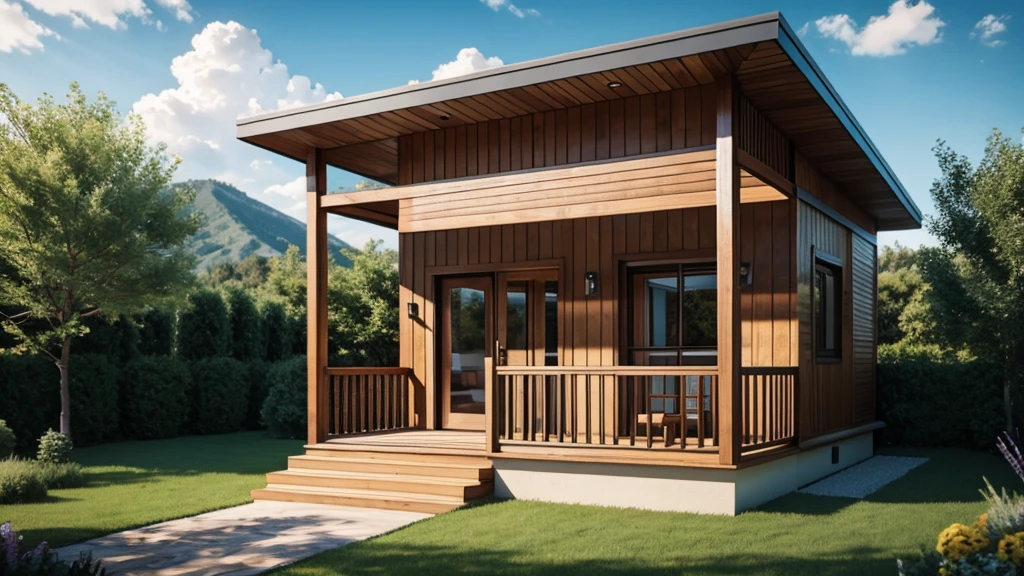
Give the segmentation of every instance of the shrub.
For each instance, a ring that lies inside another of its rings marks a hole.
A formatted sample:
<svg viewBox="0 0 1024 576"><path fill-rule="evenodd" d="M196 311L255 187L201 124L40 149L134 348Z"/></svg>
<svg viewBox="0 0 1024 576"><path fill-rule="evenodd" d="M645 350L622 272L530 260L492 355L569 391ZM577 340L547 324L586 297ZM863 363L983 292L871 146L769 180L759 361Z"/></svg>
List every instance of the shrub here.
<svg viewBox="0 0 1024 576"><path fill-rule="evenodd" d="M31 551L23 553L19 551L20 536L13 531L9 522L0 525L0 575L67 576L103 576L105 572L101 565L100 561L92 559L91 553L82 552L77 559L68 564L61 561L57 553L53 552L45 542L41 544Z"/></svg>
<svg viewBox="0 0 1024 576"><path fill-rule="evenodd" d="M14 433L6 424L5 420L0 419L0 460L1 460L11 457L14 451L16 443L16 437Z"/></svg>
<svg viewBox="0 0 1024 576"><path fill-rule="evenodd" d="M14 432L17 438L15 453L28 455L36 453L36 439L49 428L59 425L59 373L51 361L38 356L13 356L0 354L0 416Z"/></svg>
<svg viewBox="0 0 1024 576"><path fill-rule="evenodd" d="M189 307L180 314L178 324L178 335L177 352L180 359L188 361L214 357L227 356L230 348L230 327L227 309L219 293L211 290L200 290L190 295L188 299Z"/></svg>
<svg viewBox="0 0 1024 576"><path fill-rule="evenodd" d="M263 343L265 347L264 357L267 361L274 362L289 358L292 354L294 324L287 315L285 306L281 302L269 301L264 303L261 309L261 325L263 332Z"/></svg>
<svg viewBox="0 0 1024 576"><path fill-rule="evenodd" d="M47 489L56 489L77 488L86 485L86 477L83 469L80 464L72 462L60 463L35 462L36 473Z"/></svg>
<svg viewBox="0 0 1024 576"><path fill-rule="evenodd" d="M165 356L151 357L143 356L127 364L123 371L121 394L121 428L124 436L133 439L169 438L178 435L187 416L187 391L191 381L189 372L183 363L174 358Z"/></svg>
<svg viewBox="0 0 1024 576"><path fill-rule="evenodd" d="M192 362L189 367L191 374L189 417L188 432L198 434L215 434L242 430L248 410L248 383L245 377L245 364L233 359L222 357L202 359Z"/></svg>
<svg viewBox="0 0 1024 576"><path fill-rule="evenodd" d="M268 371L271 364L261 360L252 360L244 363L245 377L248 388L248 405L244 427L249 430L258 430L263 428L260 413L268 393Z"/></svg>
<svg viewBox="0 0 1024 576"><path fill-rule="evenodd" d="M230 356L238 360L245 361L259 359L263 357L265 351L262 341L263 336L260 324L260 315L252 298L242 289L238 287L231 287L227 293L227 301L229 308L229 320L231 331Z"/></svg>
<svg viewBox="0 0 1024 576"><path fill-rule="evenodd" d="M37 460L44 463L61 464L69 462L73 446L71 437L65 434L55 431L49 428L46 433L40 438Z"/></svg>
<svg viewBox="0 0 1024 576"><path fill-rule="evenodd" d="M139 344L140 336L138 327L134 319L124 315L114 318L99 316L92 316L82 321L88 329L88 333L76 340L73 347L73 359L75 354L100 354L108 356L112 361L119 363L129 361L139 355Z"/></svg>
<svg viewBox="0 0 1024 576"><path fill-rule="evenodd" d="M295 357L291 359L274 363L268 372L267 378L269 387L268 394L261 411L262 421L272 436L279 438L301 438L305 436L307 421L306 405L307 399L306 362L304 357Z"/></svg>
<svg viewBox="0 0 1024 576"><path fill-rule="evenodd" d="M33 461L14 458L0 462L0 504L8 504L38 502L44 500L47 495L47 488L39 471L38 464Z"/></svg>
<svg viewBox="0 0 1024 576"><path fill-rule="evenodd" d="M877 374L879 415L887 425L881 432L881 441L891 444L918 446L950 446L988 449L999 435L1002 419L1002 376L1000 368L993 363L982 360L963 361L934 347L899 344L880 346ZM969 394L969 400L956 401L960 394Z"/></svg>
<svg viewBox="0 0 1024 576"><path fill-rule="evenodd" d="M162 310L150 309L142 316L142 325L140 329L140 336L139 349L141 354L148 355L170 355L173 349L174 331L174 320L172 314Z"/></svg>
<svg viewBox="0 0 1024 576"><path fill-rule="evenodd" d="M71 356L69 379L73 438L77 446L87 446L115 440L120 437L120 421L118 397L119 393L120 370L105 356L97 354L80 354Z"/></svg>

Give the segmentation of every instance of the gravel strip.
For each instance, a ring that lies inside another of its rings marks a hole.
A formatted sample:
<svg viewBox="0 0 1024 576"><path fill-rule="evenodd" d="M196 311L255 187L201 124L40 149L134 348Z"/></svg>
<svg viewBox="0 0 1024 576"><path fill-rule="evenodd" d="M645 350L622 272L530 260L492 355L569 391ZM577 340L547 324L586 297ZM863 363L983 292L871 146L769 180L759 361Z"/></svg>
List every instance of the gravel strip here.
<svg viewBox="0 0 1024 576"><path fill-rule="evenodd" d="M926 462L928 458L884 456L875 456L865 461L798 490L799 493L815 495L854 498L863 498L875 492L891 482L903 476L916 467Z"/></svg>

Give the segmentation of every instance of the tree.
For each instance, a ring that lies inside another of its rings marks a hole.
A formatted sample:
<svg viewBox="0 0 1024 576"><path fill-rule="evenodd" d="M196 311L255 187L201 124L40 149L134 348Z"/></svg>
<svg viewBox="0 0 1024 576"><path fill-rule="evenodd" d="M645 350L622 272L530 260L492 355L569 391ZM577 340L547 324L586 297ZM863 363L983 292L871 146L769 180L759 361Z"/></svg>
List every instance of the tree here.
<svg viewBox="0 0 1024 576"><path fill-rule="evenodd" d="M167 157L164 146L147 146L144 123L134 114L124 119L102 92L90 103L77 84L70 85L66 103L59 104L46 94L33 106L23 103L5 84L0 86L0 142L0 257L17 272L0 277L0 300L14 305L19 311L3 315L3 327L18 340L17 352L45 353L56 365L60 374L61 432L71 434L71 422L68 377L72 340L87 331L82 319L101 314L110 317L141 312L147 304L177 296L191 277L192 259L181 246L197 229L198 217L185 214L195 195L188 188L168 188L177 163ZM33 320L42 321L42 329L31 328Z"/></svg>
<svg viewBox="0 0 1024 576"><path fill-rule="evenodd" d="M180 313L178 321L178 331L177 354L180 359L190 361L213 357L228 356L231 349L231 326L227 308L219 292L203 289L188 295L188 306Z"/></svg>
<svg viewBox="0 0 1024 576"><path fill-rule="evenodd" d="M262 359L264 355L263 335L260 323L261 318L254 301L247 292L236 286L227 289L227 302L229 309L229 320L231 328L231 356L237 360L253 360Z"/></svg>
<svg viewBox="0 0 1024 576"><path fill-rule="evenodd" d="M379 250L381 242L370 240L362 251L351 250L346 254L353 262L352 268L333 266L329 269L328 308L329 342L332 354L339 355L343 363L382 366L392 366L398 363L398 301L399 289L398 256L395 250Z"/></svg>
<svg viewBox="0 0 1024 576"><path fill-rule="evenodd" d="M1024 202L1024 145L994 130L987 142L984 156L976 169L965 156L957 154L941 140L934 149L942 174L931 190L938 214L929 220L929 229L940 241L942 248L924 264L925 279L934 290L946 290L951 294L934 297L937 302L953 303L946 309L947 323L958 325L972 352L980 356L989 356L1000 362L1003 369L1003 399L1006 430L1013 430L1013 393L1019 379L1021 355L1024 344Z"/></svg>

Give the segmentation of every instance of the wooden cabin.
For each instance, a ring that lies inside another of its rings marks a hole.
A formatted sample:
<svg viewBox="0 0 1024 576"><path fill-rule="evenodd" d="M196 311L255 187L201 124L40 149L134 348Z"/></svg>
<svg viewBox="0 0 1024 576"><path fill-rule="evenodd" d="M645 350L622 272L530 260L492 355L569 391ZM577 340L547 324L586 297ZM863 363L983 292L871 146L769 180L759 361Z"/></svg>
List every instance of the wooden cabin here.
<svg viewBox="0 0 1024 576"><path fill-rule="evenodd" d="M305 164L308 186L308 446L253 497L440 512L492 493L500 497L725 514L748 509L871 456L876 428L877 232L921 227L921 213L781 14L773 13L240 120L238 138ZM328 365L326 297L326 215L339 214L398 230L400 239L400 366L339 369ZM385 189L327 195L326 166L333 166L391 185Z"/></svg>

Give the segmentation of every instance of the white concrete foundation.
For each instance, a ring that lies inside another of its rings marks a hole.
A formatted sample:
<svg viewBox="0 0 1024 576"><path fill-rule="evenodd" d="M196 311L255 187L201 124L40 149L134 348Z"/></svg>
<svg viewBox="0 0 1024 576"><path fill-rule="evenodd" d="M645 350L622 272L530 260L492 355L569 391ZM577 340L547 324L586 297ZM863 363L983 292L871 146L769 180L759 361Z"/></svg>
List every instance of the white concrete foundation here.
<svg viewBox="0 0 1024 576"><path fill-rule="evenodd" d="M755 466L734 470L624 464L583 463L562 461L530 460L494 457L495 495L502 498L647 509L651 510L730 515L755 507L871 457L873 453L872 433L866 433ZM839 462L832 465L832 449L839 446Z"/></svg>

